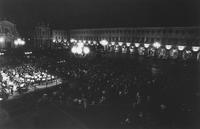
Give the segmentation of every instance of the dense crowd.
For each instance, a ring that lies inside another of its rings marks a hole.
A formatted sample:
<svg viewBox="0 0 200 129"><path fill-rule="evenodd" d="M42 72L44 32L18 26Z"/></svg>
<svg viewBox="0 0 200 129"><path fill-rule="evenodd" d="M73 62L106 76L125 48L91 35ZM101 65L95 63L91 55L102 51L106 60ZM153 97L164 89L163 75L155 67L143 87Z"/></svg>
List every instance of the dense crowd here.
<svg viewBox="0 0 200 129"><path fill-rule="evenodd" d="M120 58L101 57L95 58L75 58L69 55L65 56L59 54L52 56L45 55L36 57L30 61L31 63L16 67L5 67L1 69L1 76L2 74L1 85L1 89L8 89L10 81L11 82L16 85L9 90L7 90L11 93L21 87L29 87L34 84L38 84L54 78L55 77L46 73L50 73L63 79L64 84L61 85L61 88L50 93L45 93L44 101L48 100L52 102L59 102L59 104L69 106L80 107L87 111L92 107L97 107L103 105L109 107L117 108L124 107L119 112L122 125L134 123L134 120L139 119L146 119L149 114L156 114L156 118L158 119L162 118L170 120L178 114L180 119L184 111L187 115L189 113L193 113L197 110L196 105L198 77L198 72L194 66L194 64L177 64L173 62L163 62L148 60ZM48 71L44 70L42 69L47 69Z"/></svg>
<svg viewBox="0 0 200 129"><path fill-rule="evenodd" d="M17 93L21 93L20 94L27 91L32 88L35 88L36 85L40 85L48 82L53 80L55 78L54 76L47 73L47 71L37 67L31 64L21 64L23 65L15 66L7 66L1 67L0 72L0 84L1 96L2 100L3 98L5 99L17 92Z"/></svg>
<svg viewBox="0 0 200 129"><path fill-rule="evenodd" d="M68 86L63 86L64 90L55 95L55 98L59 100L60 103L68 103L76 105L82 105L85 110L93 106L104 105L111 106L124 106L127 110L121 112L125 112L124 117L122 117L122 123L131 123L132 117L144 118L146 114L150 112L154 112L156 114L160 114L171 115L170 120L175 113L188 112L195 112L195 100L195 87L197 87L197 83L193 76L196 76L193 70L188 70L190 66L183 67L177 68L180 67L175 64L167 67L171 69L171 71L165 68L165 71L161 70L162 64L158 68L151 63L153 62L147 62L136 60L101 58L95 59L84 59L68 58L64 59L56 64L49 67L51 69L55 69L55 73L61 77L68 82ZM180 77L173 78L178 75ZM188 79L181 80L186 77ZM180 70L184 70L181 73ZM71 92L66 92L69 90ZM188 86L192 86L189 88Z"/></svg>

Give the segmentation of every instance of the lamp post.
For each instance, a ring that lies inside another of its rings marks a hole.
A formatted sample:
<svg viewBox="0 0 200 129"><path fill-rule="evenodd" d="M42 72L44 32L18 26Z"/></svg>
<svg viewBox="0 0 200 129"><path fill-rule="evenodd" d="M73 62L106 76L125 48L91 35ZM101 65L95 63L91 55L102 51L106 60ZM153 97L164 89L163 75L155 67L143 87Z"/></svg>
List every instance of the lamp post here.
<svg viewBox="0 0 200 129"><path fill-rule="evenodd" d="M107 44L108 46L108 41L106 40L101 40L100 43L104 48L105 51L106 49Z"/></svg>
<svg viewBox="0 0 200 129"><path fill-rule="evenodd" d="M153 42L153 47L157 49L161 47L161 44L159 42L155 42L154 44Z"/></svg>
<svg viewBox="0 0 200 129"><path fill-rule="evenodd" d="M0 43L1 43L5 42L5 38L4 37L0 37Z"/></svg>
<svg viewBox="0 0 200 129"><path fill-rule="evenodd" d="M15 40L14 43L15 46L24 46L25 45L25 41L19 38Z"/></svg>

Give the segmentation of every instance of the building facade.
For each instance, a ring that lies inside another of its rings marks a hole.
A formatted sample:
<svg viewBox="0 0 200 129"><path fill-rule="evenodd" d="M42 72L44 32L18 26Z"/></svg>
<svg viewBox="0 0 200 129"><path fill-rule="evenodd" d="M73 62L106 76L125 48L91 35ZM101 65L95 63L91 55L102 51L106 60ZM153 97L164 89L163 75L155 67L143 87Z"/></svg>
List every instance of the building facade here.
<svg viewBox="0 0 200 129"><path fill-rule="evenodd" d="M142 55L149 55L153 56L155 55L164 58L170 57L175 59L180 57L186 59L184 58L188 58L192 56L192 54L196 56L194 57L199 59L200 39L200 27L144 27L140 28L112 28L90 29L79 29L71 30L70 33L70 38L74 41L83 41L87 43L91 43L92 44L94 42L101 45L101 41L104 40L108 42L105 48L110 51L120 51L123 53L132 53Z"/></svg>
<svg viewBox="0 0 200 129"><path fill-rule="evenodd" d="M33 40L32 38L33 43L32 44L34 45L31 45L35 48L43 49L48 48L52 47L51 46L51 40L52 42L51 38L52 40L51 34L51 30L49 26L50 25L47 25L43 23L37 25L32 33Z"/></svg>
<svg viewBox="0 0 200 129"><path fill-rule="evenodd" d="M16 28L16 25L15 24L11 22L6 20L2 20L1 22L0 20L0 49L5 49L14 48L17 46L14 43L14 42L19 36L19 34Z"/></svg>
<svg viewBox="0 0 200 129"><path fill-rule="evenodd" d="M67 42L67 31L63 30L52 30L52 42L55 43L63 43Z"/></svg>

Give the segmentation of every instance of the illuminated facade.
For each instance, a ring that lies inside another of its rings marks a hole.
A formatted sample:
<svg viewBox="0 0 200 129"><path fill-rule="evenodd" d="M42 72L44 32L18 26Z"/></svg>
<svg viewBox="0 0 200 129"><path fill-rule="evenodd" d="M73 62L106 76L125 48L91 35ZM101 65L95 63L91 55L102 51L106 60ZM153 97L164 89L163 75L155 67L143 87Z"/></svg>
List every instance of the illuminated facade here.
<svg viewBox="0 0 200 129"><path fill-rule="evenodd" d="M199 59L200 39L200 27L144 27L140 28L111 28L89 29L76 29L70 31L70 35L71 41L76 42L82 41L94 46L93 41L98 45L103 39L109 42L104 46L105 50L131 54L135 55L135 54L139 55L154 56L164 59L172 58L173 59L188 59L192 58Z"/></svg>
<svg viewBox="0 0 200 129"><path fill-rule="evenodd" d="M55 43L62 43L67 42L67 32L63 30L52 30L52 42Z"/></svg>
<svg viewBox="0 0 200 129"><path fill-rule="evenodd" d="M14 42L19 36L19 34L16 28L16 25L15 24L10 22L11 21L3 20L1 21L0 22L0 49L4 49L15 48L16 46Z"/></svg>
<svg viewBox="0 0 200 129"><path fill-rule="evenodd" d="M50 48L51 46L51 40L52 42L51 38L52 40L51 34L51 30L49 26L50 25L46 25L43 23L38 25L37 25L34 30L33 33L33 47L36 48L44 49L45 48Z"/></svg>

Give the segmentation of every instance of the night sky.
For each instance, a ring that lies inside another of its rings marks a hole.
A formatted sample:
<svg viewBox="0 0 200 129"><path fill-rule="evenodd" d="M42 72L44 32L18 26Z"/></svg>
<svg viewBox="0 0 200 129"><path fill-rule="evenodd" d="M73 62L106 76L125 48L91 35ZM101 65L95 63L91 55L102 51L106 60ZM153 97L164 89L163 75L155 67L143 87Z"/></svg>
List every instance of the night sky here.
<svg viewBox="0 0 200 129"><path fill-rule="evenodd" d="M21 30L29 30L33 28L33 26L42 21L50 24L52 28L64 29L77 28L105 27L131 27L154 26L192 26L199 25L200 19L200 0L0 0L0 18L5 18L9 19L17 24L17 28Z"/></svg>

